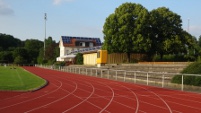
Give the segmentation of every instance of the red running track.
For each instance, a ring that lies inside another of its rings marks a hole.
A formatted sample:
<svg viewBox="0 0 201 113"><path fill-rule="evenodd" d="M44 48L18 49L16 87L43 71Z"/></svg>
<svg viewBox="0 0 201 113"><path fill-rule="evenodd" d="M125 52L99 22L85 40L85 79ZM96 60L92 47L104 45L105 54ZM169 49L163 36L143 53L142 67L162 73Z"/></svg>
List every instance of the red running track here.
<svg viewBox="0 0 201 113"><path fill-rule="evenodd" d="M178 91L159 88L142 85L126 83L93 77L75 74L45 69L34 67L23 67L27 70L49 81L49 84L45 87L37 91L31 92L22 93L18 92L0 92L0 113L64 113L68 112L77 113L135 113L201 113L201 94Z"/></svg>

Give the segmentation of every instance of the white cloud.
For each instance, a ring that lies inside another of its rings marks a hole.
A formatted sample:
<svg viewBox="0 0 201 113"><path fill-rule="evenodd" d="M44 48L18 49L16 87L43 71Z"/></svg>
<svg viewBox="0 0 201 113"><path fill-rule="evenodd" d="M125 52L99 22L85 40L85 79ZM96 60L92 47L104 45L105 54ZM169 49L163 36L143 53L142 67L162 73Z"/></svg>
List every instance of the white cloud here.
<svg viewBox="0 0 201 113"><path fill-rule="evenodd" d="M75 0L53 0L53 4L56 5L58 5L64 2L71 2Z"/></svg>
<svg viewBox="0 0 201 113"><path fill-rule="evenodd" d="M0 15L10 15L14 14L14 12L12 8L2 0L0 0Z"/></svg>

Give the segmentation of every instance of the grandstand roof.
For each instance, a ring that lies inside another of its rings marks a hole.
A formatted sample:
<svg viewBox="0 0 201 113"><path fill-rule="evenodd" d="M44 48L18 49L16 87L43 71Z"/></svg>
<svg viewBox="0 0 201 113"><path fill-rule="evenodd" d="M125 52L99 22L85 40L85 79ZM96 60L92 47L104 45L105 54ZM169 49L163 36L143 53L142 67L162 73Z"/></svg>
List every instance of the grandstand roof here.
<svg viewBox="0 0 201 113"><path fill-rule="evenodd" d="M90 41L94 41L96 44L96 46L101 46L101 42L100 38L95 38L85 37L81 37L67 36L61 36L61 38L64 44L72 44L72 40L75 39L77 41L86 41L86 42Z"/></svg>

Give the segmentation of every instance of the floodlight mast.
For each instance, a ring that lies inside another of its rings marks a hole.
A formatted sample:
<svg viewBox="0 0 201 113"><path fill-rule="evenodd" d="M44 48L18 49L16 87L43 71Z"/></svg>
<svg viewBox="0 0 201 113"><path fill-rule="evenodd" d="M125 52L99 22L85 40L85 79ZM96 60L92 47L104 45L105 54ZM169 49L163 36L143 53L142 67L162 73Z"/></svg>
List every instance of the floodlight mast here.
<svg viewBox="0 0 201 113"><path fill-rule="evenodd" d="M44 60L45 58L45 46L46 34L46 24L47 18L47 14L45 12L44 16L45 24L45 31L44 44Z"/></svg>

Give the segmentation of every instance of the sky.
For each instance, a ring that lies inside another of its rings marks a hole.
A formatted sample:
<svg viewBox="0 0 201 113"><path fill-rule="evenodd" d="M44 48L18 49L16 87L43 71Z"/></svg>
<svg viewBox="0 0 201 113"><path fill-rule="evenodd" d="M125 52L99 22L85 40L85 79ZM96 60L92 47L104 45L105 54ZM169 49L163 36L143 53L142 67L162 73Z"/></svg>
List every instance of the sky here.
<svg viewBox="0 0 201 113"><path fill-rule="evenodd" d="M37 39L43 41L45 37L45 30L46 32L46 37L52 36L53 40L58 42L61 36L70 36L87 37L91 37L100 38L103 43L103 35L102 31L105 20L110 14L114 13L115 9L125 2L129 2L141 4L143 6L149 11L156 9L160 7L166 7L175 13L181 16L182 22L182 26L184 30L189 31L189 33L197 38L201 35L201 0L0 0L0 33L8 34L22 40L31 39ZM47 13L47 17L46 26L45 25L44 14Z"/></svg>

